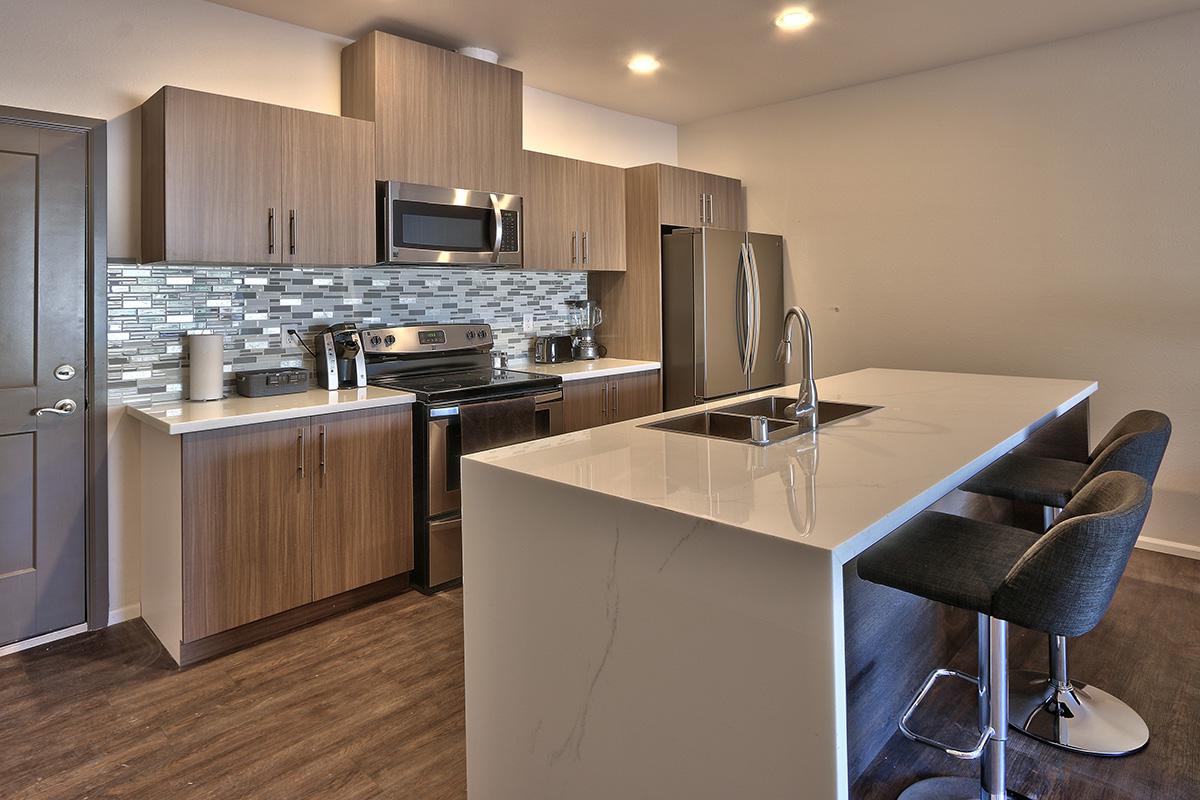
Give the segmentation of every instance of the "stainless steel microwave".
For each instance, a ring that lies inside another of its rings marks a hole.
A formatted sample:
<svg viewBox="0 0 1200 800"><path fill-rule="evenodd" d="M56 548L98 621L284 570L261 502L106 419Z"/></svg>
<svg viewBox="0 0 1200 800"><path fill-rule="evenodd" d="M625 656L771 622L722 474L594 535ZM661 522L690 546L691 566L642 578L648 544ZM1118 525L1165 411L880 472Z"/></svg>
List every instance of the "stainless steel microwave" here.
<svg viewBox="0 0 1200 800"><path fill-rule="evenodd" d="M522 241L521 196L380 180L377 184L378 210L378 259L381 263L415 265L522 267L523 262Z"/></svg>

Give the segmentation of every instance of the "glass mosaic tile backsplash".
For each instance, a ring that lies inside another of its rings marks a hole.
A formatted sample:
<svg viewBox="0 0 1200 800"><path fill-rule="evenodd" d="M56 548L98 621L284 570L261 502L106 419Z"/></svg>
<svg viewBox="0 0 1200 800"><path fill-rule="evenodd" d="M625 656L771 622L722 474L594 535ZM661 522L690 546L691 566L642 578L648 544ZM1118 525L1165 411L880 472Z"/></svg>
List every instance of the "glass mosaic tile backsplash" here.
<svg viewBox="0 0 1200 800"><path fill-rule="evenodd" d="M329 324L346 321L366 325L428 324L451 321L489 323L495 331L496 347L516 356L528 353L532 334L523 333L525 316L532 315L535 333L566 332L568 321L566 301L587 297L586 273L390 268L195 267L112 263L108 268L108 379L111 404L149 403L186 397L188 363L183 337L192 330L224 333L227 391L231 393L235 371L278 366L314 367L312 357L286 335L293 328L312 346L314 335Z"/></svg>

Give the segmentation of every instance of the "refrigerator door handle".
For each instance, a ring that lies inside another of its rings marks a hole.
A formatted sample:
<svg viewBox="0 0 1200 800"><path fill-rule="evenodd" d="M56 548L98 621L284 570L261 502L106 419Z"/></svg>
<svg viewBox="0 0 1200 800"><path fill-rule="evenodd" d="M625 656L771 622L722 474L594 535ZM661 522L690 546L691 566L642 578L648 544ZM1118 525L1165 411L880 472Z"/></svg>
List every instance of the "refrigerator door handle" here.
<svg viewBox="0 0 1200 800"><path fill-rule="evenodd" d="M753 333L750 349L750 361L749 372L753 372L756 368L760 346L762 314L762 301L759 275L754 247L752 243L747 243L748 259L752 281Z"/></svg>
<svg viewBox="0 0 1200 800"><path fill-rule="evenodd" d="M751 336L753 321L753 292L749 253L747 244L743 242L739 247L739 282L744 292L743 296L737 298L739 309L738 317L739 327L738 333L741 359L741 367L743 374L749 375L751 370L752 343Z"/></svg>

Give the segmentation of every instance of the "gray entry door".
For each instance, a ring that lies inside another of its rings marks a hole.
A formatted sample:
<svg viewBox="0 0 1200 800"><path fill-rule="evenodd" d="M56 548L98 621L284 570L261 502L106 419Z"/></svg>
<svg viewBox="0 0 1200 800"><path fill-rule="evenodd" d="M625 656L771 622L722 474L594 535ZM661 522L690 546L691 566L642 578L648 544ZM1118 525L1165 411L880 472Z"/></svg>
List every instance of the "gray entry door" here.
<svg viewBox="0 0 1200 800"><path fill-rule="evenodd" d="M85 375L87 264L87 148L86 135L0 122L0 352L0 645L85 622ZM70 413L35 413L38 408L71 408Z"/></svg>

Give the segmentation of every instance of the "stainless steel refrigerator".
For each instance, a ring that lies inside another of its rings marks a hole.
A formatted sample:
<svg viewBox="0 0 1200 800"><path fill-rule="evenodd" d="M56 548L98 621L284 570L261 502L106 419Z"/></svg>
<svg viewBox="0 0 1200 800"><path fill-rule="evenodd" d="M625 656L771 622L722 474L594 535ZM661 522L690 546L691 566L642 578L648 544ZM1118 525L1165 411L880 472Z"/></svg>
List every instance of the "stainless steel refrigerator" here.
<svg viewBox="0 0 1200 800"><path fill-rule="evenodd" d="M783 330L783 271L782 236L709 228L677 229L663 236L664 404L668 410L783 384L784 370L775 355Z"/></svg>

